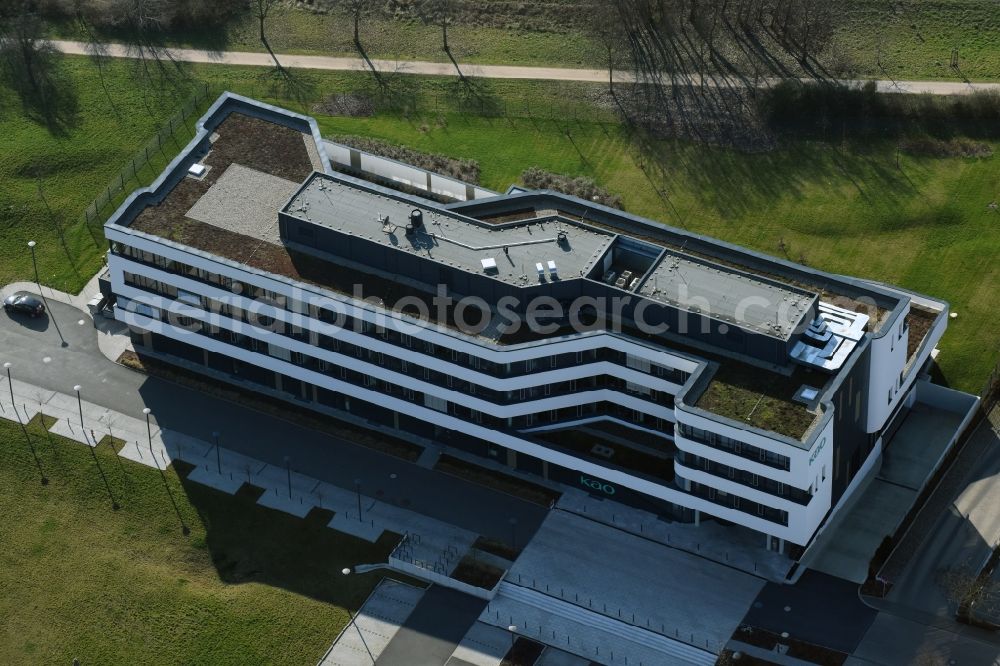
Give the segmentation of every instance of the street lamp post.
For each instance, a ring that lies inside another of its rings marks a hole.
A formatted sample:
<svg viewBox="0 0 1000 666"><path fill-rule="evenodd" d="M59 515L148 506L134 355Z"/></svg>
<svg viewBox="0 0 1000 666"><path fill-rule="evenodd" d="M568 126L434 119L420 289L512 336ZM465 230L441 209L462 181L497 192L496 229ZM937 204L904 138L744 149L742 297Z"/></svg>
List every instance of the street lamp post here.
<svg viewBox="0 0 1000 666"><path fill-rule="evenodd" d="M155 463L155 457L153 452L153 448L151 434L150 416L151 412L150 408L147 407L142 410L145 417L147 428L148 444L151 457L153 457Z"/></svg>
<svg viewBox="0 0 1000 666"><path fill-rule="evenodd" d="M120 506L116 499L101 465L96 454L96 440L93 446L89 447L91 451L94 461L101 475L112 503L112 508L116 511L120 509ZM84 424L81 393L82 385L76 385L72 388L76 393L78 400L78 406L80 419L81 431L83 434L84 441L86 444L86 430Z"/></svg>
<svg viewBox="0 0 1000 666"><path fill-rule="evenodd" d="M78 400L79 414L80 418L81 431L83 434L85 438L86 436L82 407L82 400L81 395L82 385L76 385L72 388L76 393Z"/></svg>
<svg viewBox="0 0 1000 666"><path fill-rule="evenodd" d="M348 608L349 615L351 619L349 624L353 625L372 662L373 666L376 664L376 660L369 647L362 632L361 631L356 622L357 615L352 612ZM351 574L352 572L351 568L347 567L342 569L342 574L346 576Z"/></svg>
<svg viewBox="0 0 1000 666"><path fill-rule="evenodd" d="M11 403L15 413L17 415L16 404L13 391L11 375L11 371L12 363L8 362L4 362L3 366L6 372L8 379L8 383L10 391Z"/></svg>
<svg viewBox="0 0 1000 666"><path fill-rule="evenodd" d="M218 474L222 475L221 464L220 434L217 430L212 433L214 441L217 457L217 466Z"/></svg>
<svg viewBox="0 0 1000 666"><path fill-rule="evenodd" d="M288 493L290 500L292 497L292 484L291 479L290 456L284 456L284 461L286 466L287 478L288 489Z"/></svg>
<svg viewBox="0 0 1000 666"><path fill-rule="evenodd" d="M361 485L361 480L356 478L354 481L355 489L356 487L357 502L359 518L359 522L362 522L362 508L361 491L360 493Z"/></svg>
<svg viewBox="0 0 1000 666"><path fill-rule="evenodd" d="M44 473L41 463L29 434L25 425L17 411L13 392L11 371L12 363L6 361L3 366L6 371L8 379L8 384L10 391L12 405L17 421L21 428L24 436L40 474L42 485L48 485L48 480Z"/></svg>
<svg viewBox="0 0 1000 666"><path fill-rule="evenodd" d="M35 277L36 285L39 289L39 293L41 296L41 291L39 275L38 271L35 251L36 243L33 239L28 242L28 247L30 248L31 254Z"/></svg>
<svg viewBox="0 0 1000 666"><path fill-rule="evenodd" d="M516 638L516 633L518 628L517 625L511 624L506 627L510 633L511 639L511 650L513 650L515 644Z"/></svg>

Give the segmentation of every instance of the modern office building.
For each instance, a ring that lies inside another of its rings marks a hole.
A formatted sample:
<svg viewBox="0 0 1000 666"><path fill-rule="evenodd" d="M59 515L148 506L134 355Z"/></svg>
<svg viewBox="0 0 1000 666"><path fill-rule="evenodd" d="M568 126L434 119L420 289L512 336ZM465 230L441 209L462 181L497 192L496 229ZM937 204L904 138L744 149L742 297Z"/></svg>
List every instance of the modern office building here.
<svg viewBox="0 0 1000 666"><path fill-rule="evenodd" d="M205 114L197 137L151 187L134 193L105 226L116 317L130 325L136 351L326 413L374 423L680 521L722 520L758 532L762 546L795 555L870 471L883 445L913 401L913 387L947 325L947 304L896 288L819 271L554 192L518 190L497 194L324 142L311 118L226 94Z"/></svg>

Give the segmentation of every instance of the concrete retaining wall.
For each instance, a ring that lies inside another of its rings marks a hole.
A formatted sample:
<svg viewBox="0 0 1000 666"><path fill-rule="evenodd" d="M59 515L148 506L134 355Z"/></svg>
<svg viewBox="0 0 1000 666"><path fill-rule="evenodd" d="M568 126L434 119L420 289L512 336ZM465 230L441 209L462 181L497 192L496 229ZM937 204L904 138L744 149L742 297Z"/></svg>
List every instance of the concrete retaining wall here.
<svg viewBox="0 0 1000 666"><path fill-rule="evenodd" d="M474 586L392 556L389 557L389 566L393 569L411 576L486 600L491 600L496 596L499 589L499 582L491 590Z"/></svg>

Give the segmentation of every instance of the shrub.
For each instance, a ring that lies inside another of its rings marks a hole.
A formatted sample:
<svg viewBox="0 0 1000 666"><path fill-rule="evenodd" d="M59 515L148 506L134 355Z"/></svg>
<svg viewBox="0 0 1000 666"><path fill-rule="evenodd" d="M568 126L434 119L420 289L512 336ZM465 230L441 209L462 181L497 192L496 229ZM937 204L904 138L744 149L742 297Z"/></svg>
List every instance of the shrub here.
<svg viewBox="0 0 1000 666"><path fill-rule="evenodd" d="M986 143L971 141L967 139L959 139L943 140L930 137L915 137L902 140L899 145L901 151L910 155L932 157L988 157L992 155L992 148Z"/></svg>
<svg viewBox="0 0 1000 666"><path fill-rule="evenodd" d="M348 93L334 93L312 106L313 113L323 115L349 117L369 117L375 114L375 106L371 98L363 95Z"/></svg>
<svg viewBox="0 0 1000 666"><path fill-rule="evenodd" d="M528 189L548 189L574 196L606 206L618 209L623 209L621 197L598 186L592 179L585 177L573 177L549 172L537 167L530 167L522 173L522 181Z"/></svg>
<svg viewBox="0 0 1000 666"><path fill-rule="evenodd" d="M39 0L37 4L39 11L46 17L65 20L74 18L80 13L99 30L124 25L127 16L141 13L150 24L163 28L219 26L226 21L246 11L247 0L161 0L139 4L132 0Z"/></svg>
<svg viewBox="0 0 1000 666"><path fill-rule="evenodd" d="M457 159L438 154L425 153L402 146L370 138L345 135L336 135L325 137L331 140L372 154L392 159L430 171L455 178L471 184L479 184L480 168L477 161L468 159Z"/></svg>
<svg viewBox="0 0 1000 666"><path fill-rule="evenodd" d="M930 136L947 140L954 136L997 137L1000 120L1000 94L995 91L981 91L959 96L938 96L927 94L905 94L879 93L873 81L862 85L808 84L797 82L784 82L761 94L759 110L762 116L773 130L826 138L875 134L893 136L907 135Z"/></svg>

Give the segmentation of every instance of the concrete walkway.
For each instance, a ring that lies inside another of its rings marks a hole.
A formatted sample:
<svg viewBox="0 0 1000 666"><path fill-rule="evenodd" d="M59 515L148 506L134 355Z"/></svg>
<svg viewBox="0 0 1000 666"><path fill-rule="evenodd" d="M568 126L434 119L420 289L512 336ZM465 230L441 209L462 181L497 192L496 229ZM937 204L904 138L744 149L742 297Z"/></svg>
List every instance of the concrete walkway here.
<svg viewBox="0 0 1000 666"><path fill-rule="evenodd" d="M600 69L461 64L463 74L472 77L495 79L520 79L606 83L608 79L608 71ZM890 81L878 80L876 83L880 92L925 93L940 95L963 94L978 90L1000 90L1000 83L967 83L956 81ZM174 60L190 62L273 67L273 61L268 53L258 52L211 51L191 49L171 48L170 53ZM277 57L284 67L340 71L362 71L368 68L361 58L278 54ZM382 60L376 59L371 62L381 71L396 71L409 74L439 76L456 76L455 67L449 62ZM54 40L53 45L64 53L74 55L90 55L85 42ZM125 58L136 57L121 44L106 44L108 56ZM633 82L635 77L625 72L616 72L615 81L623 83ZM777 80L762 79L762 87L773 85ZM710 78L703 83L710 87L718 85ZM700 85L700 80L694 79L692 85Z"/></svg>
<svg viewBox="0 0 1000 666"><path fill-rule="evenodd" d="M420 588L389 579L383 579L374 590L358 612L353 623L344 628L327 653L319 663L320 666L371 666L373 657L377 659L396 635L420 601L425 591Z"/></svg>
<svg viewBox="0 0 1000 666"><path fill-rule="evenodd" d="M1000 666L1000 647L971 636L962 625L955 625L958 631L952 631L882 611L878 616L854 654L845 662L846 666L867 666L871 664L975 664L979 666Z"/></svg>
<svg viewBox="0 0 1000 666"><path fill-rule="evenodd" d="M486 605L486 601L460 592L435 585L429 588L401 628L377 660L378 666L413 666L417 664L429 666L443 666L451 657Z"/></svg>
<svg viewBox="0 0 1000 666"><path fill-rule="evenodd" d="M513 639L511 632L506 629L477 621L469 630L448 661L446 666L499 666L512 645Z"/></svg>
<svg viewBox="0 0 1000 666"><path fill-rule="evenodd" d="M962 451L962 457L971 456L968 465L958 464L951 470L957 473L966 472L951 502L939 515L937 520L924 534L923 544L897 576L890 579L895 583L887 599L930 614L952 618L958 607L956 596L943 573L954 572L976 575L1000 541L1000 407L995 407L988 418L981 422L967 444L968 451Z"/></svg>

